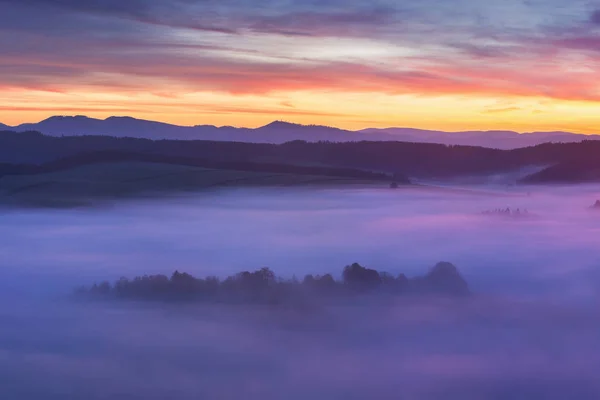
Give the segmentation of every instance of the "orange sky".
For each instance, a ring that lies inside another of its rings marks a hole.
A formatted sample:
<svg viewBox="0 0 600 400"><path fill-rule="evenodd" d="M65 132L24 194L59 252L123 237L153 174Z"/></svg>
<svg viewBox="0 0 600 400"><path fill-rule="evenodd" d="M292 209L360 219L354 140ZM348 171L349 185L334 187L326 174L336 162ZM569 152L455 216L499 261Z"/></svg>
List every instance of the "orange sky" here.
<svg viewBox="0 0 600 400"><path fill-rule="evenodd" d="M452 131L501 129L518 131L563 130L585 133L599 133L600 13L583 0L573 0L568 6L553 0L545 1L492 0L479 6L464 0L425 0L422 4L400 9L395 1L377 0L370 7L354 1L327 0L317 5L290 5L264 0L264 8L249 7L243 0L224 0L220 7L193 0L175 0L172 7L156 0L138 0L136 9L132 3L98 5L88 1L0 0L7 19L0 32L0 122L10 125L38 121L53 115L85 115L98 118L122 115L186 125L206 124L257 127L277 119L300 123L331 125L351 129L399 126Z"/></svg>
<svg viewBox="0 0 600 400"><path fill-rule="evenodd" d="M258 95L248 95L208 92L185 94L162 95L144 92L140 93L64 92L13 91L5 93L0 104L0 121L11 126L26 122L36 122L52 115L85 115L97 118L104 118L114 115L126 115L184 125L212 124L254 127L264 125L276 119L299 123L331 125L349 129L401 126L440 130L513 130L525 132L539 130L565 130L584 133L594 133L600 125L600 113L596 112L597 104L587 101L557 100L533 97L489 97L478 95L444 94L438 95L401 94L397 95L373 92L361 92L291 91Z"/></svg>

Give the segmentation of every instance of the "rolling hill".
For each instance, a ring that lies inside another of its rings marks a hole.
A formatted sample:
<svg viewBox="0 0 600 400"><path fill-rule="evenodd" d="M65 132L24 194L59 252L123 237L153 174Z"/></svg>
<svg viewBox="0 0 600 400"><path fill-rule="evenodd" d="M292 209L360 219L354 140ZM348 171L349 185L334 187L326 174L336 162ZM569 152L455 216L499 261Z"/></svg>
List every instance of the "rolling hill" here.
<svg viewBox="0 0 600 400"><path fill-rule="evenodd" d="M536 173L529 175L521 180L521 183L530 184L568 184L589 183L600 182L600 161L593 159L584 159L580 160L574 160L562 162L550 166Z"/></svg>
<svg viewBox="0 0 600 400"><path fill-rule="evenodd" d="M0 164L0 205L43 207L70 207L96 204L100 202L118 199L164 196L224 187L314 186L363 185L378 184L385 188L393 180L391 176L379 173L349 169L242 162L221 162L196 158L185 158L152 154L117 152L95 152L80 154L40 165L22 165ZM410 184L409 180L395 176L394 181L400 184Z"/></svg>
<svg viewBox="0 0 600 400"><path fill-rule="evenodd" d="M342 170L356 170L362 173L382 173L389 176L396 174L418 180L448 180L469 177L480 179L492 176L505 176L513 183L531 173L549 168L566 168L571 165L582 170L597 167L597 157L600 152L600 141L585 141L577 143L548 143L531 147L509 150L502 150L469 146L451 146L423 143L366 141L360 142L316 142L296 141L278 144L214 141L153 140L104 136L73 136L55 137L33 132L16 133L4 131L0 133L0 163L4 169L14 169L24 165L42 165L76 157L93 157L89 154L101 152L132 153L145 157L142 161L165 162L169 159L176 159L176 163L207 168L223 168L227 165L233 165L236 169L252 170L258 166L275 166L283 173L297 173L297 168L316 168L317 174L323 174L321 169Z"/></svg>
<svg viewBox="0 0 600 400"><path fill-rule="evenodd" d="M524 133L520 134L513 131L480 131L446 132L405 128L389 128L387 129L368 129L361 131L370 135L384 134L392 135L397 141L401 141L423 143L432 143L452 145L478 146L483 147L503 149L514 149L538 145L544 143L562 143L577 142L583 139L590 140L599 140L600 136L594 135L583 136L567 132L538 132Z"/></svg>

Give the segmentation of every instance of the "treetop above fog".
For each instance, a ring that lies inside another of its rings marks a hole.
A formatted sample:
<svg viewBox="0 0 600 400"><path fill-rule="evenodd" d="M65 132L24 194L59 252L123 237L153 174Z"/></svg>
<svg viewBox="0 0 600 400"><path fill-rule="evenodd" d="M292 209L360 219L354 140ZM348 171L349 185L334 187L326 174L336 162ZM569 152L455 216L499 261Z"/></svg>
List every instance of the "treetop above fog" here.
<svg viewBox="0 0 600 400"><path fill-rule="evenodd" d="M149 275L139 276L132 279L122 277L114 283L105 282L78 289L75 294L80 297L170 301L182 300L189 301L208 301L232 303L263 303L276 304L301 296L339 297L381 293L397 295L423 294L447 296L464 296L470 293L467 283L453 264L441 261L422 276L410 278L403 274L395 275L364 267L357 263L345 267L342 272L342 280L336 280L331 274L319 275L306 275L303 280L278 278L270 268L263 268L252 272L244 271L222 280L213 276L198 278L184 272L175 271L170 277L163 275Z"/></svg>

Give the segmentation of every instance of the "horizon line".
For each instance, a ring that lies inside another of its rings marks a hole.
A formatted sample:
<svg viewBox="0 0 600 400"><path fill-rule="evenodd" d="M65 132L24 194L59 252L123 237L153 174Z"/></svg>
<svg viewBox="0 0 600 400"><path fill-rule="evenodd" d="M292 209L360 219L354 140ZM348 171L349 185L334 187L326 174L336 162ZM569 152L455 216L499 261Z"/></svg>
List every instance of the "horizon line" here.
<svg viewBox="0 0 600 400"><path fill-rule="evenodd" d="M406 126L369 127L355 130L343 128L333 125L315 124L305 124L283 119L275 119L268 123L255 126L205 124L201 123L192 125L182 125L165 121L150 119L140 118L129 115L111 115L104 118L92 117L82 114L55 114L35 122L25 122L15 125L4 124L0 119L0 125L4 126L10 129L18 128L24 125L36 125L57 118L74 119L78 118L105 122L112 119L129 119L144 122L157 123L182 128L213 127L219 129L227 128L257 130L278 123L304 127L319 127L332 129L336 129L347 132L362 133L368 134L370 130L379 131L383 131L395 129L401 129L426 132L446 133L450 134L475 132L480 133L492 133L496 132L515 133L521 135L545 133L556 133L589 136L598 136L600 133L596 132L590 133L565 130L525 130L503 129L477 129L455 130L440 130Z"/></svg>

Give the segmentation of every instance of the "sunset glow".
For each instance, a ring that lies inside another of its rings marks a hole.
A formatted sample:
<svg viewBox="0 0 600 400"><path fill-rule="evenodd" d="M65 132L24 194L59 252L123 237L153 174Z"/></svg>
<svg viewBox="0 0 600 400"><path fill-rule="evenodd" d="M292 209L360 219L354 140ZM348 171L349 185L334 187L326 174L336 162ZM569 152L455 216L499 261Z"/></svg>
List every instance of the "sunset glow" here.
<svg viewBox="0 0 600 400"><path fill-rule="evenodd" d="M86 2L71 0L0 0L0 122L10 125L38 121L50 116L81 114L101 118L119 114L186 125L212 124L256 127L277 119L308 124L332 125L352 129L398 126L445 130L499 129L523 131L552 130L594 133L600 132L600 85L600 14L588 1L492 0L478 3L466 0L405 2L383 0L367 3L337 0L292 2L270 0L166 1L153 0Z"/></svg>

